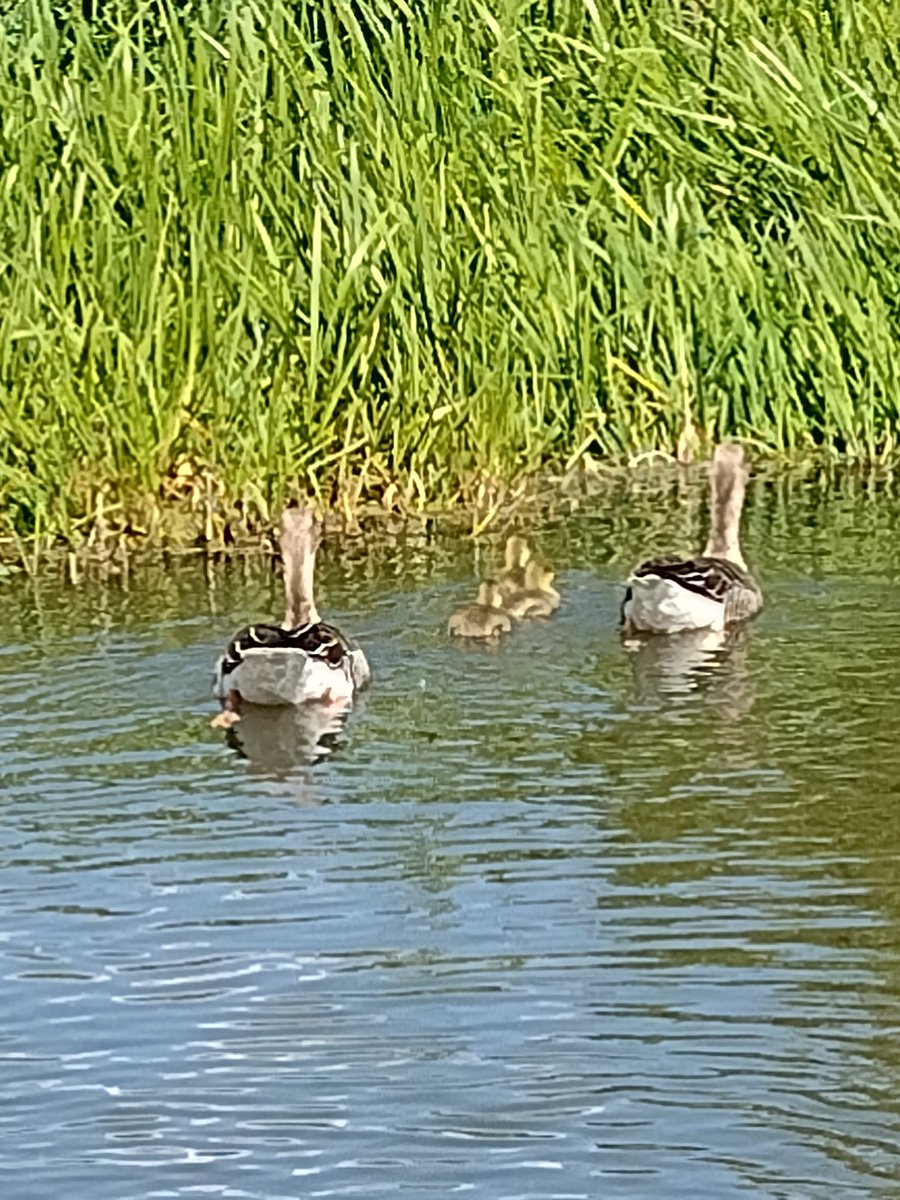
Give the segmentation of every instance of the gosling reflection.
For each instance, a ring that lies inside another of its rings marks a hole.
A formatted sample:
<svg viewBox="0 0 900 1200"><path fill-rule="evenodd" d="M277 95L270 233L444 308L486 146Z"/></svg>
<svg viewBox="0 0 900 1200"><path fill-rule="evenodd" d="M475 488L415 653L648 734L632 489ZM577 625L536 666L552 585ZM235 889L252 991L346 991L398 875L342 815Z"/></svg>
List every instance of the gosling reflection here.
<svg viewBox="0 0 900 1200"><path fill-rule="evenodd" d="M747 655L751 633L745 628L738 627L717 631L707 629L684 632L667 637L652 636L628 638L623 642L632 663L635 699L642 704L659 704L669 708L702 699L728 720L736 720L749 713L756 695L747 665Z"/></svg>
<svg viewBox="0 0 900 1200"><path fill-rule="evenodd" d="M248 759L255 770L282 774L321 762L339 749L351 706L310 703L301 706L285 707L242 705L240 722L228 728L226 734L226 743L242 757Z"/></svg>
<svg viewBox="0 0 900 1200"><path fill-rule="evenodd" d="M481 581L475 603L460 608L449 618L448 629L450 635L492 646L496 645L501 636L511 631L514 622L549 617L559 606L562 597L553 585L555 571L532 556L531 547L523 537L515 535L507 539L503 566L495 579Z"/></svg>

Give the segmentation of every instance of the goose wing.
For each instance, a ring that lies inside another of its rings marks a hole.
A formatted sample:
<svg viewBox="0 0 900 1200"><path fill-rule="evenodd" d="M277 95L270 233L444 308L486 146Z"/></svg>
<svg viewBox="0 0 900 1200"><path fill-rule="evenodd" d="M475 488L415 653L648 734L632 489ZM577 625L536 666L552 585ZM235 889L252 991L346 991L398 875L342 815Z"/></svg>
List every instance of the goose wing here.
<svg viewBox="0 0 900 1200"><path fill-rule="evenodd" d="M277 626L257 624L241 629L230 641L222 658L220 668L221 675L224 679L243 662L248 655L268 651L293 651L311 658L321 659L334 667L340 666L353 647L347 638L335 627L324 622L316 622L288 630Z"/></svg>
<svg viewBox="0 0 900 1200"><path fill-rule="evenodd" d="M749 575L735 564L725 559L702 556L690 559L682 559L675 555L663 555L638 565L631 575L635 579L653 577L670 580L685 589L723 604L734 589L746 590L757 595L758 590Z"/></svg>

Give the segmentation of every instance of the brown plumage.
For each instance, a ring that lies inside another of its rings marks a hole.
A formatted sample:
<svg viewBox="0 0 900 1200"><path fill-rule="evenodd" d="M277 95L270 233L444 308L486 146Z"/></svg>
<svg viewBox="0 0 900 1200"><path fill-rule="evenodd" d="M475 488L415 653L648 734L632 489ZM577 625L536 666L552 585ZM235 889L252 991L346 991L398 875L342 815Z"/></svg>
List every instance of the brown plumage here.
<svg viewBox="0 0 900 1200"><path fill-rule="evenodd" d="M497 584L489 581L480 585L476 602L460 609L451 616L448 625L448 632L453 636L475 639L493 639L511 630L511 620L502 607L503 599Z"/></svg>
<svg viewBox="0 0 900 1200"><path fill-rule="evenodd" d="M509 595L504 601L504 608L513 618L519 620L549 616L560 605L560 594L551 586L556 573L532 558L524 569L523 588Z"/></svg>
<svg viewBox="0 0 900 1200"><path fill-rule="evenodd" d="M526 540L520 536L514 535L509 537L506 543L504 565L497 579L497 584L502 596L506 598L522 590L525 586L525 573L527 565L531 560L531 550Z"/></svg>

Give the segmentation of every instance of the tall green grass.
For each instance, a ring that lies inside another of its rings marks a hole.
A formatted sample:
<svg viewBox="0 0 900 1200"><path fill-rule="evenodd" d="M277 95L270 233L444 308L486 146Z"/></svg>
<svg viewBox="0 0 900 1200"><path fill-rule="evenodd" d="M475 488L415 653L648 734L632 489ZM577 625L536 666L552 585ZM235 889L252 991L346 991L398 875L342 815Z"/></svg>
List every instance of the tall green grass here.
<svg viewBox="0 0 900 1200"><path fill-rule="evenodd" d="M71 535L102 503L138 514L168 494L244 501L263 510L297 484L353 500L384 489L413 501L447 500L482 477L501 479L587 453L621 459L731 432L795 456L815 451L871 459L893 451L900 408L900 4L895 0L544 0L358 0L95 3L92 20L77 6L19 0L0 21L0 524Z"/></svg>

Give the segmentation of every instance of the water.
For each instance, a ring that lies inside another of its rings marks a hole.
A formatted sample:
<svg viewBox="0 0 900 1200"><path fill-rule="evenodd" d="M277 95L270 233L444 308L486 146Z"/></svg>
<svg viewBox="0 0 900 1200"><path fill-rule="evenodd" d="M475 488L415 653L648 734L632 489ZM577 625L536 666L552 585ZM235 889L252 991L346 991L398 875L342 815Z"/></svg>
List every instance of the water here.
<svg viewBox="0 0 900 1200"><path fill-rule="evenodd" d="M764 580L768 608L743 638L713 654L661 645L630 655L615 636L618 581L640 551L701 538L699 496L592 499L572 516L561 509L536 528L535 541L556 563L565 604L550 622L518 628L496 654L451 645L442 631L451 608L474 591L473 548L462 539L327 544L323 607L364 640L377 681L334 753L315 766L290 765L290 739L257 737L244 759L211 728L210 665L228 634L247 617L278 615L278 582L263 563L208 567L191 560L79 586L9 581L1 589L0 1186L5 1200L74 1198L378 1196L512 1198L897 1196L900 1192L900 807L898 501L889 494L759 484L750 499L745 550Z"/></svg>

